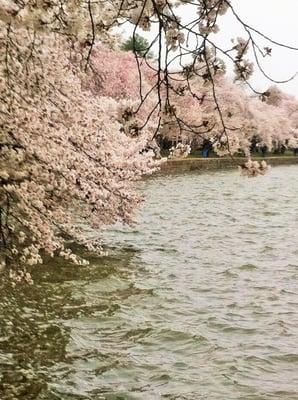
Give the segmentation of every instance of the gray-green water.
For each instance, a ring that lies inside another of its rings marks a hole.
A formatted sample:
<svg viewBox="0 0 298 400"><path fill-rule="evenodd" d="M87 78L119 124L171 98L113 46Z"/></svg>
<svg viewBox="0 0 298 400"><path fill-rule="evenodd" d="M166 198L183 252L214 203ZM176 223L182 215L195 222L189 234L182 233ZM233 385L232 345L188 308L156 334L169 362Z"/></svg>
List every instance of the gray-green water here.
<svg viewBox="0 0 298 400"><path fill-rule="evenodd" d="M91 258L91 266L83 268L55 265L50 269L43 267L36 270L34 287L21 286L12 291L7 283L1 282L0 317L0 399L46 399L139 400L177 399L244 400L298 399L298 249L297 228L298 166L274 168L267 176L254 179L239 177L236 171L156 177L141 184L147 199L139 218L139 224L132 229L115 228L104 233L105 241L110 248L110 255L101 259Z"/></svg>

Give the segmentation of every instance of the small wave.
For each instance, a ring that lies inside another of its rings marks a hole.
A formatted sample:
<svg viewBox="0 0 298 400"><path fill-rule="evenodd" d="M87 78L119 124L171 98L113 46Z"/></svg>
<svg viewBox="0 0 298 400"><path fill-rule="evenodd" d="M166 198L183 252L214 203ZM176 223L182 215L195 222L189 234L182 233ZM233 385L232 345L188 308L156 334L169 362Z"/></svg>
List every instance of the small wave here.
<svg viewBox="0 0 298 400"><path fill-rule="evenodd" d="M274 355L270 356L270 359L274 361L286 362L289 363L298 363L298 354L296 353L288 353L290 354Z"/></svg>
<svg viewBox="0 0 298 400"><path fill-rule="evenodd" d="M225 270L221 272L218 273L218 275L220 275L230 278L238 277L239 276L236 272L231 270L232 269L229 269Z"/></svg>
<svg viewBox="0 0 298 400"><path fill-rule="evenodd" d="M244 264L239 267L238 268L239 270L246 271L251 271L257 269L257 266L253 264Z"/></svg>
<svg viewBox="0 0 298 400"><path fill-rule="evenodd" d="M135 329L130 330L123 335L122 338L123 339L128 339L137 340L146 337L152 332L153 328L149 327L145 328L141 328Z"/></svg>

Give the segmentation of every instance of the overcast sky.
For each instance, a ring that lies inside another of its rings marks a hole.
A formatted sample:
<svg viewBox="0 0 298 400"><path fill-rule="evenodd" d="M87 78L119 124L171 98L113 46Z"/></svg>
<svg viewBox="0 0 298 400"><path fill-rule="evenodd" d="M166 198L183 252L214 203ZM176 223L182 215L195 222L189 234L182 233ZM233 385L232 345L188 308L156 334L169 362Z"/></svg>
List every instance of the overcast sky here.
<svg viewBox="0 0 298 400"><path fill-rule="evenodd" d="M291 46L298 47L298 0L232 0L232 4L239 15L244 21L273 39ZM261 47L267 46L272 48L272 56L261 60L265 70L272 78L279 81L287 79L298 71L298 51L289 50L265 43L262 39L255 36ZM231 38L246 37L240 25L235 19L232 13L228 13L224 16L220 18L219 24L221 28L220 32L216 36L216 42L223 48L232 48ZM255 72L251 82L254 87L260 91L266 90L272 83L265 78L261 73ZM278 85L282 90L288 93L298 96L298 74L296 78L290 82ZM182 17L184 21L190 21L194 19L194 8L185 6L180 9L183 10ZM154 33L148 34L141 31L139 33L150 38L154 37ZM125 29L124 34L126 36L132 33L130 29Z"/></svg>
<svg viewBox="0 0 298 400"><path fill-rule="evenodd" d="M273 39L291 46L298 47L298 0L233 0L232 2L240 17L247 23ZM267 73L273 78L277 80L284 80L298 72L298 51L280 48L269 44L272 49L272 56L261 60ZM242 30L238 23L236 23L230 12L222 18L222 24L221 43L229 45L230 38L241 35ZM279 85L281 89L298 97L298 76L294 80L288 83ZM258 89L262 90L271 84L260 74L255 72L252 82ZM261 39L260 43L266 45Z"/></svg>

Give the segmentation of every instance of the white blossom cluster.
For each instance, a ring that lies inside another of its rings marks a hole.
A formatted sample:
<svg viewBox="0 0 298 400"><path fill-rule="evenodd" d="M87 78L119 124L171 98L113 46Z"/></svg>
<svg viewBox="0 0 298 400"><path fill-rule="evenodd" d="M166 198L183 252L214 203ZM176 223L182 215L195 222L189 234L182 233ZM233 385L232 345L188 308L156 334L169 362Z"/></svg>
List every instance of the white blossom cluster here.
<svg viewBox="0 0 298 400"><path fill-rule="evenodd" d="M85 244L84 224L95 230L119 220L131 223L138 204L142 201L142 196L135 191L134 182L144 174L153 172L157 167L152 152L144 152L148 139L145 135L133 139L124 133L118 120L118 105L116 100L105 97L96 97L82 85L83 76L79 68L72 64L68 56L71 47L66 39L57 39L56 35L42 34L47 43L47 52L34 54L29 59L26 44L11 48L11 57L7 62L9 85L5 69L0 69L0 82L1 96L7 100L1 103L0 123L2 127L0 134L0 206L5 218L1 220L2 237L6 258L24 268L42 263L45 257L60 256L81 266L83 261L68 249L66 239ZM18 44L30 39L29 33L21 29L13 35ZM12 58L16 53L23 63L28 62L27 68L21 68ZM15 278L29 280L28 274L18 272Z"/></svg>
<svg viewBox="0 0 298 400"><path fill-rule="evenodd" d="M189 142L198 134L212 142L214 151L220 155L232 155L242 151L249 158L251 139L257 135L260 144L270 147L288 140L288 147L296 148L297 138L294 134L298 129L297 102L284 96L274 87L263 93L262 102L255 98L248 102L246 96L223 79L225 64L218 56L219 51L212 41L212 35L219 30L218 18L227 12L230 2L218 0L95 0L0 0L0 125L0 172L1 244L5 250L5 258L22 265L22 272L12 272L12 279L31 281L26 268L43 262L44 258L58 255L77 264L85 263L68 249L67 240L79 242L90 248L97 248L97 241L86 241L84 226L88 225L95 230L117 221L132 223L134 212L142 198L135 190L133 183L144 174L152 173L158 166L153 156L152 136L155 131L177 141L182 139L181 130L187 131ZM160 47L166 42L166 50L159 48L158 63L138 62L138 70L132 69L132 55L123 56L113 51L115 47L113 28L127 22L134 24L136 29L147 31L157 25ZM253 64L243 56L247 54L249 41L239 37L230 51L234 58L235 80L247 81L253 73ZM194 62L182 71L169 73L170 59L164 62L163 55L173 52L175 57L187 50L191 42L198 43L187 53L192 55ZM267 163L248 160L241 168L248 177L263 174L268 170ZM182 5L192 6L197 17L194 23L184 26L179 15ZM191 149L188 143L179 143L170 150L170 158L186 157Z"/></svg>
<svg viewBox="0 0 298 400"><path fill-rule="evenodd" d="M171 159L178 158L185 158L189 155L191 150L191 146L188 144L184 144L180 142L175 146L173 146L170 150L169 158Z"/></svg>
<svg viewBox="0 0 298 400"><path fill-rule="evenodd" d="M237 59L241 59L243 56L243 55L247 53L249 48L249 41L239 37L236 39L236 43L233 48L237 53ZM233 42L234 42L233 38L232 41Z"/></svg>
<svg viewBox="0 0 298 400"><path fill-rule="evenodd" d="M294 136L289 139L288 142L288 147L292 149L297 149L298 147L298 134L297 137L294 137Z"/></svg>
<svg viewBox="0 0 298 400"><path fill-rule="evenodd" d="M262 160L261 162L257 161L254 161L250 159L248 161L241 166L240 167L242 175L244 175L250 177L255 177L259 175L265 175L267 171L271 168L267 165L266 161Z"/></svg>

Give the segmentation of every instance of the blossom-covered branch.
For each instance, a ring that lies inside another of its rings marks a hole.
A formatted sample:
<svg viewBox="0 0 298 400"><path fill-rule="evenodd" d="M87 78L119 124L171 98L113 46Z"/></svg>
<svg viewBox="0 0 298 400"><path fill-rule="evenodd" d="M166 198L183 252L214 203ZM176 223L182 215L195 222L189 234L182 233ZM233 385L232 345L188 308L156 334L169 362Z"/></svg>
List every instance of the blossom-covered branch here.
<svg viewBox="0 0 298 400"><path fill-rule="evenodd" d="M144 174L153 172L157 165L151 149L155 148L154 136L176 136L179 142L185 136L211 140L215 152L221 155L242 151L249 158L251 140L257 131L265 143L272 143L278 136L277 131L290 114L293 121L296 114L294 100L282 99L283 109L275 115L275 122L268 130L266 113L275 105L270 103L274 97L274 89L261 93L263 102L255 100L248 105L247 97L224 78L226 68L224 58L234 64L235 81L250 84L249 79L253 72L253 63L247 58L248 50L252 48L257 66L264 72L258 57L271 54L273 45L284 46L245 24L238 16L230 1L224 0L91 0L0 0L0 125L0 240L2 261L24 266L42 262L45 257L58 254L77 262L81 262L67 247L68 240L81 242L90 248L96 244L97 236L87 239L84 230L86 226L96 229L119 220L130 222L141 197L134 189L134 182ZM129 23L133 28L133 42L139 30L154 32L154 38L142 54L124 55L117 48L118 36L114 28ZM231 49L220 49L214 39L221 18L229 9L242 25L246 38L235 38ZM190 7L195 17L191 22L180 19L181 7ZM189 154L189 146L184 143L171 152L173 156ZM246 170L263 173L266 166L257 167L249 161L245 165ZM262 49L255 40L255 33L270 43ZM146 56L157 47L157 61Z"/></svg>

